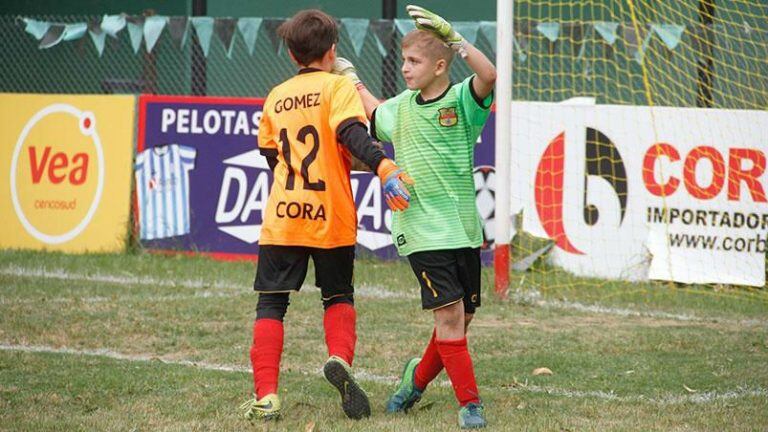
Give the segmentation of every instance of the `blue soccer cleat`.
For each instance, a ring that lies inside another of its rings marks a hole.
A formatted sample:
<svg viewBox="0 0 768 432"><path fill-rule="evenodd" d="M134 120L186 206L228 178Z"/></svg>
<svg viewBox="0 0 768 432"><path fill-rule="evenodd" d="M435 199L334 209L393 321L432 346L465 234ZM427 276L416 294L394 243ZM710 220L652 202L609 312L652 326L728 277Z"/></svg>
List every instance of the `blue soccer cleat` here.
<svg viewBox="0 0 768 432"><path fill-rule="evenodd" d="M405 412L412 408L414 404L420 400L422 395L423 391L416 388L414 380L415 372L416 368L420 362L420 358L413 358L406 363L403 372L399 386L389 399L386 408L388 413Z"/></svg>
<svg viewBox="0 0 768 432"><path fill-rule="evenodd" d="M465 429L469 429L484 428L487 424L484 413L484 409L482 403L469 403L461 408L458 416L460 428Z"/></svg>

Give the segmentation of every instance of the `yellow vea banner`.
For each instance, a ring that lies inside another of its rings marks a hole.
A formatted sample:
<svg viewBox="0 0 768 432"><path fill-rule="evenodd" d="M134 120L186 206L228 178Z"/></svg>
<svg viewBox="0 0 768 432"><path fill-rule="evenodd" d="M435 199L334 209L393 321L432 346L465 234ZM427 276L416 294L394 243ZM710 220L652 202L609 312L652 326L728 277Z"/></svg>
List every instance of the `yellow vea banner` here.
<svg viewBox="0 0 768 432"><path fill-rule="evenodd" d="M125 248L129 220L131 171L135 106L135 96L0 94L0 117L4 125L0 130L0 221L0 248L44 249L71 252L121 251Z"/></svg>

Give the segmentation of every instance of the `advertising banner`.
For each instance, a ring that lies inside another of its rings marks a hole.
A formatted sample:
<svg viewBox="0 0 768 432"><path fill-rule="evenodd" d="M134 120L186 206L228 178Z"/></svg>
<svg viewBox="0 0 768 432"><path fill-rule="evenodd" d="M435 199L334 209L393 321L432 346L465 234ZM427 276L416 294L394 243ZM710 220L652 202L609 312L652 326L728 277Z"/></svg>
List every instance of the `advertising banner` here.
<svg viewBox="0 0 768 432"><path fill-rule="evenodd" d="M0 204L0 214L3 222L0 226L0 248L17 248L73 252L120 251L125 249L129 219L131 167L135 104L135 96L40 95L36 94L0 94L0 115L3 119L3 126L0 130L0 165L3 171L0 187L4 190Z"/></svg>
<svg viewBox="0 0 768 432"><path fill-rule="evenodd" d="M671 280L689 283L721 283L764 286L768 222L766 155L768 151L768 113L760 111L618 106L581 106L545 103L514 103L513 107L512 212L523 211L523 228L535 235L551 238L556 244L550 256L554 263L578 275L635 280L652 279Z"/></svg>
<svg viewBox="0 0 768 432"><path fill-rule="evenodd" d="M200 252L223 258L251 258L257 255L262 216L273 178L265 159L257 150L258 125L262 114L263 99L164 96L142 95L139 99L139 125L138 150L134 171L137 186L136 205L139 239L149 249ZM358 211L358 245L381 258L393 258L397 256L390 234L391 213L383 199L378 178L370 173L352 172L351 183ZM477 147L477 163L476 178L482 180L484 218L493 221L493 126L486 128ZM391 153L392 147L384 146Z"/></svg>

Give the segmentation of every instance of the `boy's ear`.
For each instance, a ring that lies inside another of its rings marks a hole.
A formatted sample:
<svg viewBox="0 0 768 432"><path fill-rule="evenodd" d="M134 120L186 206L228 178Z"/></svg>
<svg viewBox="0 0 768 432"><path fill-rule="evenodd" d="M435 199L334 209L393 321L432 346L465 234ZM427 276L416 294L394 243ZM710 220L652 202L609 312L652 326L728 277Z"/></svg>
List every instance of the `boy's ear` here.
<svg viewBox="0 0 768 432"><path fill-rule="evenodd" d="M332 62L335 61L336 57L336 44L334 43L329 49L326 53L326 56L328 56L328 60Z"/></svg>
<svg viewBox="0 0 768 432"><path fill-rule="evenodd" d="M295 57L291 50L290 49L286 50L288 51L289 56L293 63L301 67L303 65L300 65L298 61Z"/></svg>
<svg viewBox="0 0 768 432"><path fill-rule="evenodd" d="M442 75L442 74L447 72L447 64L448 64L446 60L441 58L436 61L435 66L435 74L438 75Z"/></svg>

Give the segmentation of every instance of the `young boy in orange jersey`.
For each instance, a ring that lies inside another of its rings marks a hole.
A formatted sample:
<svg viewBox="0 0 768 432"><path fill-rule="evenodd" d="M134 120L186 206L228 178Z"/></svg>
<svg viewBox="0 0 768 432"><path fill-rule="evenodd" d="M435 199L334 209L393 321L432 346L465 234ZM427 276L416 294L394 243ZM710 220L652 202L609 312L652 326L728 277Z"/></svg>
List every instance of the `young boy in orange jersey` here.
<svg viewBox="0 0 768 432"><path fill-rule="evenodd" d="M392 235L400 255L406 255L421 286L422 309L433 311L435 327L422 359L414 358L405 365L401 382L387 404L388 412L407 411L419 400L427 385L445 368L460 406L459 423L462 428L480 428L486 425L484 409L479 396L466 338L467 327L480 303L480 259L479 248L482 243L482 227L476 210L473 174L473 157L474 145L489 115L496 72L490 60L451 28L450 24L437 15L417 6L408 6L407 10L418 27L402 39L403 74L408 90L382 103L361 85L356 85L371 122L371 133L379 140L393 142L396 160L415 180L409 208L393 215ZM454 52L459 52L475 74L458 84L451 84L449 74ZM339 58L333 72L348 76L357 84L359 79L351 63Z"/></svg>
<svg viewBox="0 0 768 432"><path fill-rule="evenodd" d="M408 178L373 142L367 131L365 112L354 86L346 78L329 73L336 58L337 24L331 17L318 10L303 10L278 28L278 34L287 44L291 58L300 68L297 75L275 87L267 97L259 127L258 146L274 172L274 179L264 216L260 239L260 253L254 288L259 294L250 355L253 368L255 396L241 406L245 417L251 420L276 418L281 412L278 387L279 365L283 348L283 320L289 304L289 293L300 289L307 273L309 257L314 262L317 287L321 289L324 312L325 337L329 358L324 367L324 376L341 394L343 411L349 418L358 419L371 415L367 395L354 380L351 372L356 340L356 313L354 307L352 286L357 220L350 182L350 167L352 154L381 178L387 202L393 210L407 209L409 196L402 181L409 182Z"/></svg>

